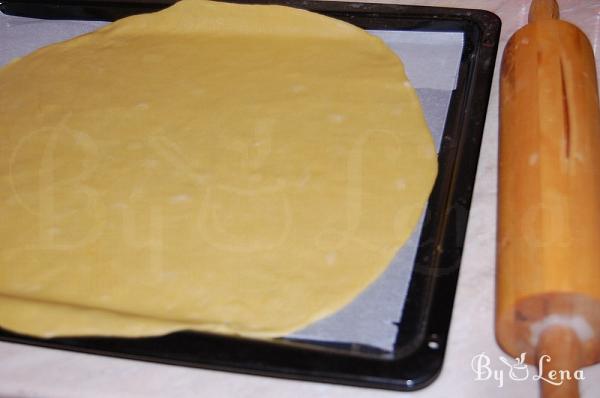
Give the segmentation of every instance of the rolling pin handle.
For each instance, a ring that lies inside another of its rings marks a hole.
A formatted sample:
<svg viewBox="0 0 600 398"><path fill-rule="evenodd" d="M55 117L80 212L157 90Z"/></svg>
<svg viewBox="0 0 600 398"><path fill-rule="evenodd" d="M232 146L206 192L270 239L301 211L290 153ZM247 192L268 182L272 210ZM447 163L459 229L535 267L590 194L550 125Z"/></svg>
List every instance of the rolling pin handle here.
<svg viewBox="0 0 600 398"><path fill-rule="evenodd" d="M559 9L558 5L555 0L532 0L529 11L528 20L530 23L543 20L554 19L559 19Z"/></svg>
<svg viewBox="0 0 600 398"><path fill-rule="evenodd" d="M541 335L537 347L537 359L539 376L544 378L540 380L541 386L541 398L579 398L579 390L578 381L574 374L581 366L581 360L582 350L581 343L577 335L571 328L562 326L556 326L546 329Z"/></svg>

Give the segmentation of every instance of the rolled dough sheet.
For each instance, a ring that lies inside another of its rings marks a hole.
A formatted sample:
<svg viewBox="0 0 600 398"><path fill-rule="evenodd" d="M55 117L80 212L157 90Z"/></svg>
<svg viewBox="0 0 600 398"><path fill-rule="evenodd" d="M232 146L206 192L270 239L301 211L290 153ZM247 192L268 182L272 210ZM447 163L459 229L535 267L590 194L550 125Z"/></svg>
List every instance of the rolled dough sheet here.
<svg viewBox="0 0 600 398"><path fill-rule="evenodd" d="M380 40L351 25L305 11L277 6L236 5L195 0L185 0L162 12L124 19L90 34L37 51L0 69L0 177L0 295L0 326L16 331L41 336L72 335L153 335L183 328L264 337L285 335L334 312L349 302L381 273L415 226L435 178L437 165L434 147L413 88L407 81L400 61Z"/></svg>

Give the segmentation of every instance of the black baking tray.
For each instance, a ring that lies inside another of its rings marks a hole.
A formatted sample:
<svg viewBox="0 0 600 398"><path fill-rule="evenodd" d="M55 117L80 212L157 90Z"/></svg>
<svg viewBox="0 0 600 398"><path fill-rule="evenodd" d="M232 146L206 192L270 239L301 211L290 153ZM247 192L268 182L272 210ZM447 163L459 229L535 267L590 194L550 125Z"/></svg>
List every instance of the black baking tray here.
<svg viewBox="0 0 600 398"><path fill-rule="evenodd" d="M285 339L257 340L195 332L179 332L160 337L138 338L69 338L37 339L0 330L1 340L90 353L180 365L246 373L387 389L412 390L421 388L432 382L441 370L447 339L476 171L498 44L501 23L497 16L487 11L398 5L286 0L240 0L235 3L279 4L306 9L349 22L365 29L376 30L450 31L464 33L464 44L456 89L452 93L439 155L439 173L428 203L408 294L404 307L393 352L385 352L354 344L307 342ZM160 10L171 4L174 0L107 0L99 1L77 0L68 1L2 0L0 11L6 14L49 19L115 20L129 15Z"/></svg>

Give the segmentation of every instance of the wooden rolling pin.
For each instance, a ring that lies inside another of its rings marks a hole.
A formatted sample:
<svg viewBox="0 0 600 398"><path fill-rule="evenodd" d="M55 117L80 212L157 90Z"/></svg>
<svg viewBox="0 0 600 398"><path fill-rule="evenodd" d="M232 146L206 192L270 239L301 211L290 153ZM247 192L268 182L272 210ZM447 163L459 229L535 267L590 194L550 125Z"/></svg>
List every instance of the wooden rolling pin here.
<svg viewBox="0 0 600 398"><path fill-rule="evenodd" d="M497 257L497 285L496 336L501 347L514 358L525 352L526 363L540 366L537 373L559 385L540 379L542 397L578 397L577 377L586 376L581 368L600 362L600 113L593 51L587 38L577 27L558 19L558 7L554 0L534 0L531 5L528 24L513 35L507 45L503 56L500 81L500 128Z"/></svg>

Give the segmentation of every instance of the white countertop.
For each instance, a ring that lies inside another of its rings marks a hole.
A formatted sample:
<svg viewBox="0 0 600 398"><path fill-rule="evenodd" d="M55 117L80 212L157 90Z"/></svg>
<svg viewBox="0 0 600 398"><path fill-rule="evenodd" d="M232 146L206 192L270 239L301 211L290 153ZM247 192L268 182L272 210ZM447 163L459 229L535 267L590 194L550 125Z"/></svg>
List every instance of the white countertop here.
<svg viewBox="0 0 600 398"><path fill-rule="evenodd" d="M0 342L0 397L198 397L373 397L400 396L407 393L409 397L535 397L538 392L538 386L531 376L538 372L533 367L529 368L530 376L526 381L512 381L508 375L508 367L499 360L500 356L508 357L497 346L494 336L494 296L498 104L498 61L497 63L488 111L469 223L445 361L441 375L431 386L417 392L403 393L235 374L95 356ZM505 43L515 30L526 22L529 0L401 0L388 2L484 9L494 12L501 17L503 24L498 60L500 60ZM562 18L578 25L588 36L596 54L597 70L600 63L600 2L592 0L559 0ZM471 367L473 357L484 352L490 359L490 369L505 371L502 388L496 380L475 380L476 376ZM584 379L580 384L582 397L588 398L600 396L600 365L584 368Z"/></svg>

